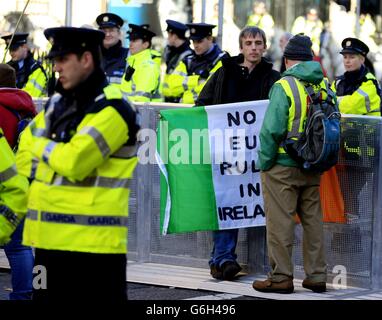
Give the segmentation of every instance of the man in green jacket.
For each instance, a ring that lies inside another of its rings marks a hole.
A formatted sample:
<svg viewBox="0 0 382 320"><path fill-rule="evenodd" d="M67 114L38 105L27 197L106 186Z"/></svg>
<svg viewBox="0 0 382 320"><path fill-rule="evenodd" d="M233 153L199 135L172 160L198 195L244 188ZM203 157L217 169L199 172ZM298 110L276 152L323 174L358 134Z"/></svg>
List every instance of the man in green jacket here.
<svg viewBox="0 0 382 320"><path fill-rule="evenodd" d="M291 137L296 140L303 129L307 115L307 95L302 81L311 85L316 93L328 85L323 78L323 73L319 63L311 61L313 57L310 37L297 35L290 39L284 52L284 57L287 70L283 74L283 78L275 83L270 94L270 103L265 115L263 124L260 134L260 146L259 157L265 210L266 214L267 240L268 253L271 269L269 277L266 281L256 281L252 284L254 289L261 292L290 293L294 292L292 253L296 212L299 217L304 231L303 244L304 265L306 276L302 286L316 292L322 292L326 290L326 265L324 253L323 224L319 192L320 178L320 173L308 173L299 168L297 163L290 158L281 145L286 136L291 132L297 132Z"/></svg>

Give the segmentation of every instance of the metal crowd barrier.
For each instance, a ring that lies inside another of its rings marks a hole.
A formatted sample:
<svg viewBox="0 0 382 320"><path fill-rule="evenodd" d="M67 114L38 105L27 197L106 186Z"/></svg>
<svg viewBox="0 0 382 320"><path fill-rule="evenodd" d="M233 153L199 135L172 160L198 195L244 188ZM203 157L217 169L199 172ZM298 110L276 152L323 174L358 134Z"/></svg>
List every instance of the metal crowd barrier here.
<svg viewBox="0 0 382 320"><path fill-rule="evenodd" d="M326 254L328 266L328 280L346 272L347 285L373 289L382 289L382 214L381 191L382 183L380 153L382 140L381 135L382 118L374 117L344 115L342 119L342 130L341 145L353 146L359 144L358 151L350 153L342 151L336 169L345 204L346 223L324 223L324 230ZM129 229L128 240L128 260L194 267L207 267L213 245L211 232L207 231L161 236L159 229L160 194L159 185L159 170L156 164L137 164L131 189L128 225ZM238 261L249 273L266 274L269 270L264 227L240 229L237 249ZM157 129L159 109L189 106L187 105L138 103L136 106L140 114L142 128ZM304 279L302 252L302 226L296 226L293 254L295 269L295 278Z"/></svg>

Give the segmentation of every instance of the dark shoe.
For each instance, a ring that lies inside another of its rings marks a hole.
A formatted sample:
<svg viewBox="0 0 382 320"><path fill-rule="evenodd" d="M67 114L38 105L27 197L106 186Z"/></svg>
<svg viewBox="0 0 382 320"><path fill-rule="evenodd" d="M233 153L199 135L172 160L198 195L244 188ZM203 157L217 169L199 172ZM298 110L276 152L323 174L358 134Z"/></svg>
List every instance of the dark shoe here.
<svg viewBox="0 0 382 320"><path fill-rule="evenodd" d="M225 261L221 267L223 279L226 280L230 281L233 280L237 273L239 273L242 269L238 263L234 261Z"/></svg>
<svg viewBox="0 0 382 320"><path fill-rule="evenodd" d="M211 265L210 268L210 274L211 274L213 278L220 280L223 280L223 273L221 269L215 265Z"/></svg>
<svg viewBox="0 0 382 320"><path fill-rule="evenodd" d="M294 289L293 280L291 279L287 279L283 281L279 282L274 282L268 279L267 280L261 281L254 281L252 287L256 290L261 292L272 293L277 293L288 294L293 293Z"/></svg>
<svg viewBox="0 0 382 320"><path fill-rule="evenodd" d="M312 291L317 293L321 293L326 291L326 282L314 282L308 279L304 279L302 283L302 285L304 288L312 290Z"/></svg>

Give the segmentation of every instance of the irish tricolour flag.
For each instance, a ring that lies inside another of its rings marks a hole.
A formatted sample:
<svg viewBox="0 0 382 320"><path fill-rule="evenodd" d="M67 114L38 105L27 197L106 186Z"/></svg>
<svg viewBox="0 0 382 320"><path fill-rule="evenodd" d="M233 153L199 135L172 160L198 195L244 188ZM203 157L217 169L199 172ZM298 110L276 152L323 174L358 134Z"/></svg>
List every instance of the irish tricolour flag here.
<svg viewBox="0 0 382 320"><path fill-rule="evenodd" d="M259 135L268 100L261 101L199 107L161 110L160 115L157 151L156 157L161 173L161 234L237 228L265 225L264 211L259 169L257 164L259 144Z"/></svg>

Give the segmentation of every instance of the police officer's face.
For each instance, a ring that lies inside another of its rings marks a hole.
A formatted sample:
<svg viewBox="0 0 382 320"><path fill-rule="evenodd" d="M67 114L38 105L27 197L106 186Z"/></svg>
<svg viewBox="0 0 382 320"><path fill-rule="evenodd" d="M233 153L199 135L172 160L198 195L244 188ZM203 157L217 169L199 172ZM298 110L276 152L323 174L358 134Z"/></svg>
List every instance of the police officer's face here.
<svg viewBox="0 0 382 320"><path fill-rule="evenodd" d="M54 58L54 71L58 72L59 76L58 80L61 84L64 89L68 90L72 89L76 87L88 77L89 73L89 59L88 55L92 56L89 52L85 52L79 59L76 54L72 53L67 54L61 57Z"/></svg>
<svg viewBox="0 0 382 320"><path fill-rule="evenodd" d="M101 29L105 34L105 39L104 37L103 44L106 49L107 49L117 44L120 39L120 31L118 28L114 27L106 27Z"/></svg>
<svg viewBox="0 0 382 320"><path fill-rule="evenodd" d="M253 7L253 10L255 14L261 15L265 13L265 4L261 2L259 3L255 3Z"/></svg>
<svg viewBox="0 0 382 320"><path fill-rule="evenodd" d="M177 38L176 34L171 32L168 32L168 45L171 46L176 46L176 42Z"/></svg>
<svg viewBox="0 0 382 320"><path fill-rule="evenodd" d="M129 47L129 49L132 55L133 55L142 51L148 48L149 44L146 40L145 42L141 39L133 39L135 40L130 40Z"/></svg>
<svg viewBox="0 0 382 320"><path fill-rule="evenodd" d="M365 58L362 56L358 54L344 53L343 55L343 59L345 70L349 72L350 71L355 71L360 69L362 65L365 61Z"/></svg>
<svg viewBox="0 0 382 320"><path fill-rule="evenodd" d="M260 62L263 55L266 49L266 45L261 35L257 33L255 37L251 36L246 37L242 39L241 40L241 44L242 48L240 50L244 57L244 60L250 64L257 64Z"/></svg>
<svg viewBox="0 0 382 320"><path fill-rule="evenodd" d="M213 44L213 40L212 37L207 37L200 40L192 40L194 49L196 54L197 55L201 55L205 53L211 48Z"/></svg>
<svg viewBox="0 0 382 320"><path fill-rule="evenodd" d="M316 21L318 18L318 14L317 10L313 9L312 9L308 12L307 16L308 20L312 21Z"/></svg>
<svg viewBox="0 0 382 320"><path fill-rule="evenodd" d="M27 57L28 49L27 45L25 44L20 46L15 49L10 49L9 53L10 53L12 61L16 61L16 62L24 59Z"/></svg>

